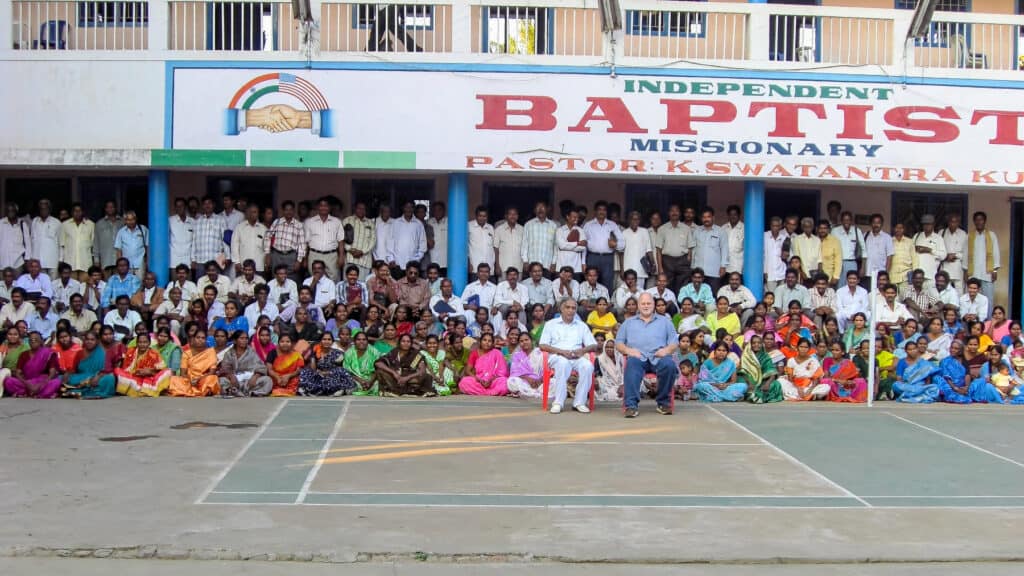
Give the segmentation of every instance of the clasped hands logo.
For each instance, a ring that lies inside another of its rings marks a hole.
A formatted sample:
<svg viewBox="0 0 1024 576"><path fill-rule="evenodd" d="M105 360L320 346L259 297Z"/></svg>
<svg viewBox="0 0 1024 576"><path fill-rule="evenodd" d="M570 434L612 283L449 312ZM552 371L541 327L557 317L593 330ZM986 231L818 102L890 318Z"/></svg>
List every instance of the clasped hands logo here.
<svg viewBox="0 0 1024 576"><path fill-rule="evenodd" d="M325 139L333 136L333 115L323 94L310 82L293 74L281 73L271 73L255 77L241 87L235 94L225 112L224 134L234 137L251 128L258 128L274 134L296 130L309 130L311 134ZM302 105L301 109L288 104L274 103L257 108L252 107L262 98L273 93L286 94Z"/></svg>

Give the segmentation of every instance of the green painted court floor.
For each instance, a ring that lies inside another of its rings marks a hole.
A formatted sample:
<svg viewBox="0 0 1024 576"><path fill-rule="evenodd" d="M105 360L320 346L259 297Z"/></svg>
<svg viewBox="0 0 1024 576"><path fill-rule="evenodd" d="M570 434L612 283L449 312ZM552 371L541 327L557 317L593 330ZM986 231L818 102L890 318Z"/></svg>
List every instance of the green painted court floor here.
<svg viewBox="0 0 1024 576"><path fill-rule="evenodd" d="M618 405L599 405L595 413L550 415L526 401L507 399L284 399L197 501L203 504L303 506L657 508L1024 508L1024 415L1015 407L878 404L874 407L812 403L761 406L678 404L675 416L659 416L646 403L638 420L624 420Z"/></svg>

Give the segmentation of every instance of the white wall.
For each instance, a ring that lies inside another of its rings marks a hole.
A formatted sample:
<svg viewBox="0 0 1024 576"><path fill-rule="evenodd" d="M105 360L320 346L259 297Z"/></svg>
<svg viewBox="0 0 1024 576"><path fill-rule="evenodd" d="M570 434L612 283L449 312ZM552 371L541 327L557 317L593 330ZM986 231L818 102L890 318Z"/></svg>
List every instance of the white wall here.
<svg viewBox="0 0 1024 576"><path fill-rule="evenodd" d="M0 136L0 148L41 149L144 149L161 148L163 143L164 98L164 64L160 62L130 61L91 61L84 59L72 61L0 61L0 99L3 103Z"/></svg>

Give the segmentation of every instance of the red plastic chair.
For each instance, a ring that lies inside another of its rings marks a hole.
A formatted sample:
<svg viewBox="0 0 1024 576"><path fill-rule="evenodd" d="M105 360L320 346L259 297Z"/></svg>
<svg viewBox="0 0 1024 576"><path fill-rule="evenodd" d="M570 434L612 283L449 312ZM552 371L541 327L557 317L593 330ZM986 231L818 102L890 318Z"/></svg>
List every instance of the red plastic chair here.
<svg viewBox="0 0 1024 576"><path fill-rule="evenodd" d="M553 375L553 370L549 368L548 361L548 352L542 352L543 373L542 378L543 383L542 388L542 404L543 410L547 411L549 403L549 394L550 382ZM592 412L595 407L595 401L596 375L593 375L588 397L588 407ZM594 353L592 352L588 354L589 360L593 363L596 357Z"/></svg>

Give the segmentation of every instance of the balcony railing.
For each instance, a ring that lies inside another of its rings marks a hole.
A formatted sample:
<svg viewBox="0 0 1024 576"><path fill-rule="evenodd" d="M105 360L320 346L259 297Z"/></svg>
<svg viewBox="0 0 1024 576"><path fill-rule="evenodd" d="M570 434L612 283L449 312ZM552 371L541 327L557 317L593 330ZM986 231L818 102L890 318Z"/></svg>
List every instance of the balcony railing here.
<svg viewBox="0 0 1024 576"><path fill-rule="evenodd" d="M1015 70L1024 69L1024 15L936 12L929 35L911 42L903 42L911 15L908 10L659 0L621 0L622 30L605 34L597 0L402 0L398 3L323 0L312 8L319 26L312 58L328 59L379 53L415 59L414 53L447 54L474 61L542 61L548 59L585 64L606 62L685 66L716 63L756 68L792 68L884 66L900 65L904 68ZM0 21L0 40L10 34L10 46L16 50L250 52L300 53L304 45L290 0L121 0L110 2L62 0L10 0L9 26Z"/></svg>

